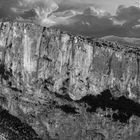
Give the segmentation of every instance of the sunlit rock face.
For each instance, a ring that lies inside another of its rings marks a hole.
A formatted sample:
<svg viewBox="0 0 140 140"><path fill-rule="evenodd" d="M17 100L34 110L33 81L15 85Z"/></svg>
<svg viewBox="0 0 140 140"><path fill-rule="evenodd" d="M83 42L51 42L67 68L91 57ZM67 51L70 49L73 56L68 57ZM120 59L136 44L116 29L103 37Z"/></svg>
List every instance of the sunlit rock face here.
<svg viewBox="0 0 140 140"><path fill-rule="evenodd" d="M69 34L53 29L47 29L33 24L15 23L1 23L0 42L1 58L3 62L7 69L11 69L13 75L16 79L9 79L12 80L12 85L17 88L22 90L26 89L27 94L30 94L38 96L42 96L44 95L41 90L41 88L36 86L35 83L40 80L45 81L43 80L51 79L52 83L53 83L50 88L51 91L63 94L62 88L64 83L66 84L67 92L73 100L77 100L88 94L98 94L104 90L108 88L117 88L122 94L128 91L130 98L135 97L139 89L139 50L133 48L117 46L117 44L110 43L97 40L83 38L78 36L73 36ZM31 90L33 87L34 91Z"/></svg>
<svg viewBox="0 0 140 140"><path fill-rule="evenodd" d="M0 68L1 81L0 88L1 89L0 100L1 105L12 114L19 117L22 120L26 120L35 130L39 134L45 139L49 135L55 138L55 132L60 130L59 124L61 121L61 115L63 116L62 120L68 121L67 117L56 111L52 116L49 114L47 109L51 110L56 102L58 107L64 110L67 108L73 112L73 108L65 106L66 101L58 98L59 97L70 97L69 100L74 107L79 105L73 102L81 99L89 94L95 96L107 89L109 89L113 96L126 96L129 98L139 101L139 90L140 84L139 71L139 53L140 49L127 46L121 46L111 42L78 36L74 36L68 33L52 28L46 28L30 23L19 23L16 22L12 23L6 22L4 23L0 23L0 57L1 61ZM55 125L51 126L48 122L48 117L55 120ZM64 137L59 134L60 138ZM71 115L69 119L72 120ZM81 134L75 133L79 136ZM75 122L73 122L75 128ZM108 134L108 139L110 138Z"/></svg>

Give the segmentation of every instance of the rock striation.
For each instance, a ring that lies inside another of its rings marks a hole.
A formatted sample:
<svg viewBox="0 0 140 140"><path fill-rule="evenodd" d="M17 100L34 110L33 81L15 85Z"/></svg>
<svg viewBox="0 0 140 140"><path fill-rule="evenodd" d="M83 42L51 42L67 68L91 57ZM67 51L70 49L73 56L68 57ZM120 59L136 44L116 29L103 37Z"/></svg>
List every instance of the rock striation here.
<svg viewBox="0 0 140 140"><path fill-rule="evenodd" d="M88 94L99 94L104 90L110 88L117 88L122 94L128 91L130 98L136 96L139 89L140 80L139 75L139 54L140 49L131 47L120 46L115 43L106 42L89 38L84 38L80 36L74 36L64 32L54 29L50 28L50 29L41 27L30 23L10 23L6 22L4 23L0 23L0 40L1 64L5 66L6 70L11 72L12 78L10 77L8 82L10 81L12 86L22 91L25 90L23 94L30 94L38 96L43 96L41 89L41 87L36 86L36 82L43 81L50 81L49 86L50 90L57 93L62 94L64 89L61 87L64 87L67 92L73 100L77 100L84 96ZM3 82L3 84L8 85L8 83ZM30 90L33 88L35 90Z"/></svg>
<svg viewBox="0 0 140 140"><path fill-rule="evenodd" d="M115 97L122 95L139 102L140 80L140 48L131 46L122 46L111 42L80 36L75 36L69 33L53 28L47 28L36 25L32 23L8 22L1 22L0 25L0 74L1 78L0 85L0 104L12 114L23 120L27 117L27 119L35 130L43 135L45 126L49 132L50 129L47 124L43 121L40 122L40 118L41 114L44 110L44 105L48 103L48 98L54 99L56 94L63 97L70 97L69 100L74 101L79 100L89 94L94 96L98 95L108 88ZM32 122L29 121L30 116L37 118ZM39 127L41 123L43 127ZM35 116L30 115L33 113Z"/></svg>

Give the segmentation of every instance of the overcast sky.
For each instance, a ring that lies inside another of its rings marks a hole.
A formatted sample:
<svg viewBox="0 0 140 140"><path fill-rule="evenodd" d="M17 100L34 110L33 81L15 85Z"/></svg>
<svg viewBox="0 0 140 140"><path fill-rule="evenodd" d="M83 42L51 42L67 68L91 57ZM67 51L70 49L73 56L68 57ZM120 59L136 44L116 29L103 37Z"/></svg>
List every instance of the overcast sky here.
<svg viewBox="0 0 140 140"><path fill-rule="evenodd" d="M47 27L52 26L56 26L62 29L67 30L71 32L80 34L84 35L88 35L96 37L101 37L111 35L123 36L128 37L135 37L140 38L140 4L138 4L139 0L0 0L0 18L3 19L8 18L21 20L32 19L36 23Z"/></svg>
<svg viewBox="0 0 140 140"><path fill-rule="evenodd" d="M138 0L90 0L94 2L93 3L97 4L99 7L100 8L104 9L105 10L114 14L115 14L115 13L117 9L120 5L124 5L128 7L129 6L135 5L136 7Z"/></svg>
<svg viewBox="0 0 140 140"><path fill-rule="evenodd" d="M120 5L124 5L128 7L129 6L138 6L138 4L139 0L63 0L62 4L66 3L70 5L72 4L75 5L75 3L80 3L76 5L78 6L76 7L79 7L79 5L85 5L87 4L92 5L107 11L111 13L115 14L115 13L117 9Z"/></svg>

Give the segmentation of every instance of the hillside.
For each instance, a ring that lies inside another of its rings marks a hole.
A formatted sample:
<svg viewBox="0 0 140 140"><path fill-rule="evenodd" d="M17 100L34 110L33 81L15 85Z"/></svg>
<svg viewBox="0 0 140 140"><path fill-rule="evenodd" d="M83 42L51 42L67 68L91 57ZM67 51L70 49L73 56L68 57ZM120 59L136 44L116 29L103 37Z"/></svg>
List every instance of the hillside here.
<svg viewBox="0 0 140 140"><path fill-rule="evenodd" d="M107 36L100 38L105 40L108 41L116 42L122 45L129 46L135 46L140 47L140 38L136 38L122 37L115 36L111 35L113 36Z"/></svg>

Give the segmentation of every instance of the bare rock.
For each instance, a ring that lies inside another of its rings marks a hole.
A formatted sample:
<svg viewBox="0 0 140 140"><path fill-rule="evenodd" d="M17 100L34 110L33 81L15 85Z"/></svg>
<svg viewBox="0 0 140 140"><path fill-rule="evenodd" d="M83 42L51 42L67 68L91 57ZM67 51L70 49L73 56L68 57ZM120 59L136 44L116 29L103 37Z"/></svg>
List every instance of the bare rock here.
<svg viewBox="0 0 140 140"><path fill-rule="evenodd" d="M0 61L1 59L0 68L0 101L2 106L12 114L19 117L22 120L26 120L45 139L49 132L52 137L57 138L57 134L53 130L58 129L55 131L61 130L58 126L61 119L59 117L59 123L55 122L52 129L47 120L41 118L50 113L49 111L55 109L52 107L59 103L59 105L66 104L71 100L71 105L78 106L74 101L79 100L89 94L96 96L105 90L110 89L114 95L112 96L121 96L123 95L129 98L139 101L140 81L140 48L136 48L123 46L113 43L97 39L88 38L80 36L74 36L66 32L63 32L54 28L46 28L31 23L9 22L0 23ZM71 127L74 128L73 131L77 129L73 121L72 125L69 125L70 128L63 132L63 129L68 128L62 125L62 130L59 135L68 134ZM85 136L79 129L75 133L74 139L80 135ZM102 133L98 133L96 139L105 139ZM60 95L64 100L59 99ZM70 132L72 136L74 132ZM56 122L56 117L54 114L55 120ZM65 118L66 122L69 121ZM69 101L67 100L69 96Z"/></svg>

